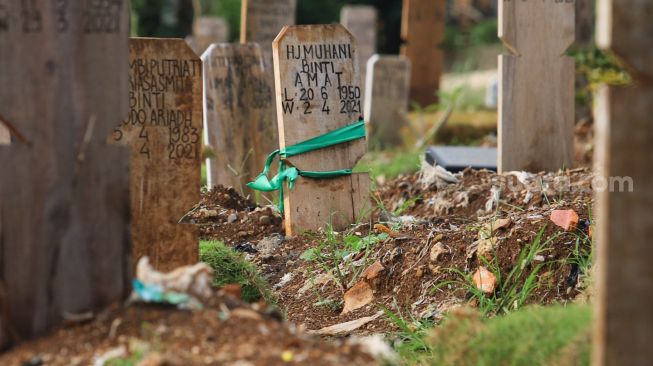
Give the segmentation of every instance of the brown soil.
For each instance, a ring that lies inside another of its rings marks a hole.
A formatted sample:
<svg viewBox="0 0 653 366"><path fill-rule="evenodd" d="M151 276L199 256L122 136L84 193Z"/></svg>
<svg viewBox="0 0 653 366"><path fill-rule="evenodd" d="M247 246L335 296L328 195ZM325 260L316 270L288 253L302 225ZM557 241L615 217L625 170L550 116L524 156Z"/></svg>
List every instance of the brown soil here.
<svg viewBox="0 0 653 366"><path fill-rule="evenodd" d="M364 265L368 266L379 259L385 269L378 278L370 281L374 292L374 302L347 315L340 315L344 290L332 278L325 284L309 285L320 280L324 272L313 263L280 256L279 260L271 262L267 270L277 274L269 280L278 281L282 274L292 272L292 279L277 291L281 305L286 311L289 320L314 330L376 313L381 306L415 319L436 321L452 307L470 302L469 289L461 283L461 274L470 275L481 265L487 266L477 255L467 256L470 245L479 239L479 228L500 218L511 218L511 225L491 235L497 240L496 250L483 256L498 267L504 279L518 263L520 252L534 242L539 232L543 230L542 239L550 241L538 256L538 261L525 264L524 276L517 281L517 289L523 285L526 275L540 265L536 278L538 286L529 296L527 303L547 304L573 301L580 297L583 287L582 276L570 261L577 238L586 238L589 215L592 200L590 188L591 175L586 169L554 174L538 174L528 188L512 176L499 176L491 172L466 170L462 175L460 183L421 185L418 175L401 178L387 184L377 194L388 211L403 210L402 215L412 215L415 221L400 227L395 238L390 238L374 247ZM574 209L581 218L581 229L566 234L548 220L550 213L555 208ZM322 235L317 234L311 237L292 238L284 242L282 251L300 252L324 240ZM380 318L360 329L363 333L384 332L394 328L386 319ZM500 204L489 211L484 210L494 185L500 188ZM429 251L438 241L444 245L446 252L434 263L429 260ZM566 180L575 189L571 192L558 191L556 184ZM497 184L502 181L509 181L516 188L512 191ZM365 235L370 228L360 227L350 231ZM523 203L529 188L536 191L527 203ZM550 186L537 190L541 182L550 182ZM582 241L581 249L588 250L586 241ZM356 282L348 275L349 286ZM500 289L495 296L503 296Z"/></svg>
<svg viewBox="0 0 653 366"><path fill-rule="evenodd" d="M458 175L459 182L452 184L436 181L425 184L418 174L397 179L386 184L375 194L380 204L375 216L392 228L392 236L373 246L369 252L355 255L359 272L378 260L384 268L377 277L367 280L374 292L372 303L341 316L344 291L359 281L352 273L347 273L345 288L315 263L300 259L301 254L326 240L322 232L284 239L272 253L259 251L248 256L257 265L274 289L281 309L291 323L313 330L375 314L384 307L408 319L437 322L450 310L462 304L478 306L461 280L489 262L497 266L504 279L514 268L524 268L524 274L537 269L535 279L537 285L525 303L549 304L576 301L584 297L583 275L570 260L578 238L586 238L592 198L590 187L592 175L588 170L579 170L530 176L525 185L514 175L498 175L492 172L467 170ZM203 311L189 312L149 306L114 307L99 315L90 323L65 327L38 341L23 344L0 358L1 365L43 364L52 365L88 364L93 357L122 345L131 353L139 349L150 357L159 357L170 365L229 364L243 360L253 365L283 364L282 356L292 355L294 364L339 365L371 364L373 360L357 348L337 340L321 341L304 335L294 327L278 321L268 310L257 311L233 299L217 296L214 303ZM232 189L218 187L203 195L201 203L184 219L199 226L203 240L221 240L234 247L247 243L259 249L263 238L283 233L281 216L270 207L261 208L241 197ZM510 224L490 235L496 242L495 249L482 255L469 251L472 244L478 241L481 229L499 219L510 218ZM551 210L558 209L575 209L582 222L577 230L565 233L549 221ZM525 263L519 261L520 252L532 244L540 231L548 242L536 261ZM358 328L357 333L386 333L397 328L385 316ZM367 223L338 234L339 242L347 235L366 236L375 229ZM430 259L430 250L439 242L446 250L435 262ZM496 298L502 298L508 289L499 287ZM515 281L517 289L525 283L524 276ZM587 241L581 240L581 249L589 252ZM574 189L561 191L562 182ZM115 335L109 338L113 324Z"/></svg>
<svg viewBox="0 0 653 366"><path fill-rule="evenodd" d="M278 212L271 207L259 207L251 201L240 196L235 189L217 186L210 191L203 193L200 203L186 216L185 221L199 226L200 240L219 240L227 244L235 245L240 243L255 242L267 236L277 233L282 233L282 220ZM235 214L235 220L230 223L230 216L233 220Z"/></svg>
<svg viewBox="0 0 653 366"><path fill-rule="evenodd" d="M342 342L324 342L283 323L268 311L259 311L230 297L215 298L213 305L200 311L192 312L148 305L114 306L101 313L88 323L64 327L39 340L22 344L11 351L0 356L0 365L92 365L95 359L110 350L122 347L126 350L125 359L131 358L136 365L141 358L151 362L143 365L273 365L301 364L322 365L365 365L376 364L371 357L361 351L359 347Z"/></svg>

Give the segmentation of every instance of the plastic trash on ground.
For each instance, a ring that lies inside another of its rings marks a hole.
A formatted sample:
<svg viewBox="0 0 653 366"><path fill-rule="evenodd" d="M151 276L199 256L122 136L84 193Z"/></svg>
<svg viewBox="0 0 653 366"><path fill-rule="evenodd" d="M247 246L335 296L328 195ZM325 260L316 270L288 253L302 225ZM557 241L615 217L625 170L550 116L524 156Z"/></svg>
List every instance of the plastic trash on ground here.
<svg viewBox="0 0 653 366"><path fill-rule="evenodd" d="M163 273L155 270L151 265L146 255L137 262L136 277L133 281L133 290L130 300L138 302L167 304L176 306L181 309L201 309L203 301L207 300L214 294L211 286L213 279L213 271L208 265L201 263L190 266L180 267L168 273Z"/></svg>

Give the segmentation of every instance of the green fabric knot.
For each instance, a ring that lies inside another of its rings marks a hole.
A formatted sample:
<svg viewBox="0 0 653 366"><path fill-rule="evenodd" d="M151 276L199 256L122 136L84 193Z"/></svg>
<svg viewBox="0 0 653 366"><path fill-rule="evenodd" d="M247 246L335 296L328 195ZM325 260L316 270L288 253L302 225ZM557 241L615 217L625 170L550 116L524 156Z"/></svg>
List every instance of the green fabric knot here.
<svg viewBox="0 0 653 366"><path fill-rule="evenodd" d="M286 167L282 160L286 158L299 155L309 152L356 140L366 137L365 122L361 119L356 122L341 128L319 136L282 149L276 150L270 154L266 160L263 171L254 181L246 185L252 189L265 192L280 191L280 196L279 209L283 213L283 183L287 180L289 189L294 188L294 183L300 176L317 179L328 179L352 174L352 169L346 169L320 172L314 171L301 171L294 167ZM271 179L268 179L268 174L272 163L278 155L281 159L279 163L279 173Z"/></svg>

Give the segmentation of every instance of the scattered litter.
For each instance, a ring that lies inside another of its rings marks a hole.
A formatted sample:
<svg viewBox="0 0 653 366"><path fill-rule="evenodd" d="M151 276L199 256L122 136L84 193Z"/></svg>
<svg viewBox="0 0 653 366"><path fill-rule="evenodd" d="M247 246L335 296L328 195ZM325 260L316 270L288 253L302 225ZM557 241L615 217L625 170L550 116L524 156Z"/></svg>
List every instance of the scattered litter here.
<svg viewBox="0 0 653 366"><path fill-rule="evenodd" d="M192 266L186 266L178 268L168 273L164 273L157 271L150 265L148 256L144 256L138 262L136 272L136 278L133 282L133 291L131 299L137 301L164 303L176 305L180 308L191 309L201 308L201 300L209 299L213 293L211 286L213 278L213 270L207 265L203 263L199 263Z"/></svg>
<svg viewBox="0 0 653 366"><path fill-rule="evenodd" d="M356 345L362 348L363 351L369 354L378 360L386 363L395 364L399 361L398 356L393 349L381 334L375 334L370 336L360 337L354 337L347 342L351 345Z"/></svg>
<svg viewBox="0 0 653 366"><path fill-rule="evenodd" d="M485 212L488 213L492 212L495 208L497 208L500 201L501 193L501 188L497 186L492 186L489 199L487 200L484 207L485 207Z"/></svg>
<svg viewBox="0 0 653 366"><path fill-rule="evenodd" d="M293 277L293 273L292 272L288 272L280 279L278 283L274 285L274 289L279 289L281 288L291 281Z"/></svg>
<svg viewBox="0 0 653 366"><path fill-rule="evenodd" d="M111 349L105 352L94 360L94 366L103 366L113 359L123 357L127 355L127 350L125 346L121 344L121 346Z"/></svg>
<svg viewBox="0 0 653 366"><path fill-rule="evenodd" d="M421 165L421 169L419 175L418 181L422 186L424 190L433 184L439 185L459 183L459 179L453 174L442 167L438 165L432 165L428 163L424 162Z"/></svg>
<svg viewBox="0 0 653 366"><path fill-rule="evenodd" d="M382 310L372 316L360 318L352 321L341 323L323 328L316 331L306 331L310 334L325 335L335 336L336 335L346 335L368 323L373 321L377 319L384 314Z"/></svg>
<svg viewBox="0 0 653 366"><path fill-rule="evenodd" d="M248 242L243 242L245 243L240 243L236 245L233 249L238 252L253 254L257 253L258 252L256 248L250 243Z"/></svg>
<svg viewBox="0 0 653 366"><path fill-rule="evenodd" d="M512 176L516 177L519 182L525 186L529 186L531 182L536 176L535 174L523 171L512 171L504 174L506 176Z"/></svg>

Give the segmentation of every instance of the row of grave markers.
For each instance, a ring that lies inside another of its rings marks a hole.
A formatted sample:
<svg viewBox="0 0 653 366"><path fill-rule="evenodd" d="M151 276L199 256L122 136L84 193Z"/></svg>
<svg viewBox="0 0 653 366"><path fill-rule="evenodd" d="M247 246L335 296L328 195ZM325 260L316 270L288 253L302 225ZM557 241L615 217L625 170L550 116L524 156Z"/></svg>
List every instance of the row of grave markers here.
<svg viewBox="0 0 653 366"><path fill-rule="evenodd" d="M114 0L110 8L91 1L72 2L56 13L53 2L27 8L9 8L11 22L0 31L0 86L0 109L1 122L14 134L12 144L0 147L0 276L1 291L0 346L10 337L16 339L38 335L62 320L64 314L83 313L124 297L128 290L133 256L150 255L159 270L197 261L197 235L194 229L176 222L198 200L203 103L208 114L225 112L218 102L227 103L234 109L260 105L243 124L257 131L266 106L255 93L266 89L264 52L258 45L248 44L233 47L211 46L202 61L180 40L134 39L128 42L128 9L126 1ZM647 0L601 1L599 31L601 44L612 49L631 69L637 86L629 89L604 89L598 108L597 163L605 176L630 176L634 181L635 192L601 193L598 202L599 288L595 358L597 364L647 364L646 338L653 330L653 319L643 299L653 286L648 243L653 234L650 158L653 134L648 118L653 104L653 56L651 42L653 8ZM351 34L339 25L284 27L273 46L279 143L282 148L354 122L361 112L362 87L359 51ZM504 96L521 91L529 97L520 102L532 107L502 105L502 114L511 116L514 129L542 127L522 121L529 117L545 125L554 122L567 129L567 113L569 62L560 56L573 40L573 7L570 2L536 1L501 2L501 37L513 54L502 57L503 84ZM301 177L286 195L286 225L289 234L331 221L337 228L365 218L369 208L369 184L367 174L354 174L326 181ZM300 170L322 171L352 168L367 150L364 139L285 159ZM400 59L373 58L369 68L397 76L387 64L400 63L402 95L407 94L408 65ZM517 22L515 17L527 18L531 14L545 14L550 21ZM388 88L372 79L367 90L380 95ZM254 92L231 91L238 85L258 85ZM541 102L544 92L556 102ZM530 45L534 36L540 47Z"/></svg>

